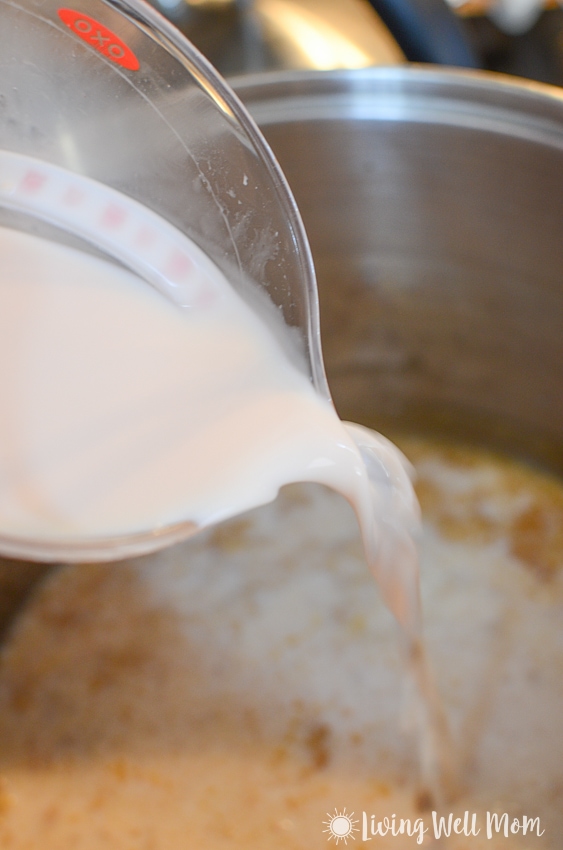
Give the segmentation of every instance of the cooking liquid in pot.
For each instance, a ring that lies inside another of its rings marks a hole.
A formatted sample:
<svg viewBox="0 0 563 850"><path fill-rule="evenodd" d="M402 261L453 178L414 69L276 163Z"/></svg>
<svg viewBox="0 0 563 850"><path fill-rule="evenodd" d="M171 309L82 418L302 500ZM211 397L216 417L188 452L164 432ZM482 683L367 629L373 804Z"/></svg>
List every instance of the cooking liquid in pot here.
<svg viewBox="0 0 563 850"><path fill-rule="evenodd" d="M272 500L282 485L301 480L327 484L351 501L361 527L366 556L387 604L402 626L410 674L414 682L412 710L418 728L423 782L438 796L451 774L446 730L427 668L421 636L417 554L411 535L418 521L417 506L403 456L389 441L359 426L341 424L330 405L317 395L306 376L290 362L275 333L248 307L209 261L202 270L194 248L192 303L181 309L128 271L82 252L4 228L0 233L0 383L3 413L0 423L0 534L9 537L51 539L92 538L149 531L189 520L196 530Z"/></svg>
<svg viewBox="0 0 563 850"><path fill-rule="evenodd" d="M421 808L415 785L413 749L398 722L404 680L393 620L380 601L366 568L354 514L335 492L310 484L285 487L276 501L151 556L117 565L83 565L58 569L31 599L2 651L0 670L0 844L3 850L192 850L320 850L338 845L329 831L334 814L350 814L355 832L337 846L408 850L421 846L450 850L560 850L563 827L563 485L549 477L486 453L416 441L405 445L416 466L424 521L420 544L427 643L438 674L462 767L460 797L437 810L447 825L450 811L477 834L434 837L432 810ZM487 811L522 825L524 817L540 819L526 834L487 828ZM390 832L394 815L396 827L408 819L411 834Z"/></svg>

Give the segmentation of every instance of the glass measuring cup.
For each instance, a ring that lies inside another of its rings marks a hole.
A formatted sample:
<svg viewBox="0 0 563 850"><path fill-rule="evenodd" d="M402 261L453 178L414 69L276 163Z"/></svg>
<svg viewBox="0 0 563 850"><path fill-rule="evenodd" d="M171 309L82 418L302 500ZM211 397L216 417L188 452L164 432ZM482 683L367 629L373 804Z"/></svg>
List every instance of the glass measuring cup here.
<svg viewBox="0 0 563 850"><path fill-rule="evenodd" d="M134 252L117 230L110 234L92 225L92 209L118 204L117 216L158 217L160 237L172 246L177 235L186 235L207 255L245 297L266 293L302 342L304 367L319 392L328 397L320 351L314 274L308 246L294 200L265 142L234 95L206 61L171 25L140 0L122 2L88 1L87 12L47 0L0 0L0 223L73 244L85 244L137 271ZM89 560L139 554L184 537L190 530L188 523L149 533L113 539L54 544L3 538L0 547L5 554L48 560ZM182 283L154 261L151 282L182 303ZM86 198L81 214L61 203L61 186L67 180L67 192L77 191Z"/></svg>

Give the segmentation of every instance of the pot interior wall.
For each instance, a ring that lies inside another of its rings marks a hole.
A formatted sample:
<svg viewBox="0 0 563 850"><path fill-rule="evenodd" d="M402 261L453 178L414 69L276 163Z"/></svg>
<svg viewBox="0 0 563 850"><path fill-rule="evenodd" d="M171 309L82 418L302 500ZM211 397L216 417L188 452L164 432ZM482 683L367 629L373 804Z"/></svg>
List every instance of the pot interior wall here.
<svg viewBox="0 0 563 850"><path fill-rule="evenodd" d="M563 105L557 90L527 88L517 83L488 76L408 69L369 69L365 71L246 80L238 90L261 127L290 183L305 222L317 269L326 367L335 402L342 418L364 422L385 431L430 432L500 448L563 471Z"/></svg>

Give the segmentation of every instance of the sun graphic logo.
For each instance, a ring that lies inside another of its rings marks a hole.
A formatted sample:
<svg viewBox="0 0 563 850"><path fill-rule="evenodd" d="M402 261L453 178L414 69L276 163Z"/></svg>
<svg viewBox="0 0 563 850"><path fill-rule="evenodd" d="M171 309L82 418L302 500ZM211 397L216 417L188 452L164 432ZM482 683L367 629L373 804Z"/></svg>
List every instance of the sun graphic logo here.
<svg viewBox="0 0 563 850"><path fill-rule="evenodd" d="M329 833L327 840L329 841L334 838L337 845L342 840L346 845L348 838L356 839L353 833L359 831L356 825L358 821L353 819L354 812L347 814L345 808L340 812L335 808L333 816L327 813L328 821L324 821L323 824L326 828L322 831Z"/></svg>

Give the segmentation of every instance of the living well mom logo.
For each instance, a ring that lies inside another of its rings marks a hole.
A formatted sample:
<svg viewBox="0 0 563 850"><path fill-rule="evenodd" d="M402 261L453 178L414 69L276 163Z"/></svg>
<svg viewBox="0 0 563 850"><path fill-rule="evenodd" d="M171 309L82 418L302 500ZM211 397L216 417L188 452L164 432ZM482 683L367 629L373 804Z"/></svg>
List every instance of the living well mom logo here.
<svg viewBox="0 0 563 850"><path fill-rule="evenodd" d="M323 821L324 832L328 833L327 840L347 844L349 840L365 842L384 837L409 836L420 846L427 835L436 840L445 839L459 834L469 838L481 835L487 839L520 835L541 837L545 833L539 817L524 815L515 818L506 813L487 812L483 815L466 811L460 816L452 812L446 815L440 815L432 810L430 818L400 818L395 814L378 819L376 815L362 811L361 820L354 817L354 812L348 813L346 808L339 810L335 808L333 815L327 813L328 820Z"/></svg>

